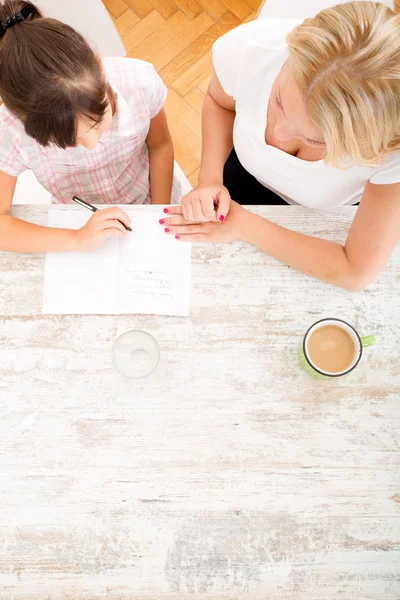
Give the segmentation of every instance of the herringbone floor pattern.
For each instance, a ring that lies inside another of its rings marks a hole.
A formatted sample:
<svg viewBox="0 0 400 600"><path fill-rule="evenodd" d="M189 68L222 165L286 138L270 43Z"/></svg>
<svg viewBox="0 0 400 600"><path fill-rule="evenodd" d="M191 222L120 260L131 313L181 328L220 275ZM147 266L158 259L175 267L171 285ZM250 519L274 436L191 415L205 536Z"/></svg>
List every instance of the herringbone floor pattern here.
<svg viewBox="0 0 400 600"><path fill-rule="evenodd" d="M127 51L128 56L150 61L156 68L169 90L166 108L169 125L173 139L176 159L192 184L196 186L201 154L201 109L211 72L211 48L214 41L226 32L243 22L252 21L262 0L103 0L118 29ZM396 0L397 8L400 12L400 0Z"/></svg>

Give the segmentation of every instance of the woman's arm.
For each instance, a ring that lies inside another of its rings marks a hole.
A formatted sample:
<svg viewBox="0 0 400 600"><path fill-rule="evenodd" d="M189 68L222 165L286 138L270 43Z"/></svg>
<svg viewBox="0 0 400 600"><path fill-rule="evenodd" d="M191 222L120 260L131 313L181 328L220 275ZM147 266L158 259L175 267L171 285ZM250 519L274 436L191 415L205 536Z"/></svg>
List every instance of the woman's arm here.
<svg viewBox="0 0 400 600"><path fill-rule="evenodd" d="M149 153L150 186L151 204L170 204L173 180L174 160L174 153L173 146L164 109L162 109L151 121L148 135L146 141Z"/></svg>
<svg viewBox="0 0 400 600"><path fill-rule="evenodd" d="M182 199L183 213L188 220L203 222L224 220L229 211L230 197L228 190L223 186L223 169L227 158L233 146L233 127L235 116L235 100L225 93L214 70L204 102L202 116L202 154L198 185Z"/></svg>
<svg viewBox="0 0 400 600"><path fill-rule="evenodd" d="M235 116L235 104L234 99L227 95L224 91L220 83L214 70L203 105L202 118L202 135L203 139L201 164L199 176L199 182L214 183L222 186L223 180L223 168L233 146L233 127Z"/></svg>
<svg viewBox="0 0 400 600"><path fill-rule="evenodd" d="M53 228L36 225L16 218L9 214L16 185L18 179L0 170L0 250L9 252L32 253L39 253L55 251L88 250L98 245L108 238L114 236L124 236L126 232L123 227L116 219L120 219L129 225L130 220L124 211L116 207L97 211L83 228L76 230Z"/></svg>
<svg viewBox="0 0 400 600"><path fill-rule="evenodd" d="M290 231L249 212L244 220L242 238L255 245L295 269L311 276L347 289L362 289L375 278L389 258L400 236L400 184L388 185L376 185L368 183L344 246L340 244Z"/></svg>
<svg viewBox="0 0 400 600"><path fill-rule="evenodd" d="M213 242L239 240L247 241L295 269L308 275L347 289L361 290L376 277L389 258L400 237L400 184L384 185L376 185L368 183L347 238L345 245L309 236L286 229L250 212L233 202L227 220L222 226L214 223L186 224L182 216L172 217L167 223L171 235L178 235L182 241ZM174 207L173 214L178 214L179 207Z"/></svg>

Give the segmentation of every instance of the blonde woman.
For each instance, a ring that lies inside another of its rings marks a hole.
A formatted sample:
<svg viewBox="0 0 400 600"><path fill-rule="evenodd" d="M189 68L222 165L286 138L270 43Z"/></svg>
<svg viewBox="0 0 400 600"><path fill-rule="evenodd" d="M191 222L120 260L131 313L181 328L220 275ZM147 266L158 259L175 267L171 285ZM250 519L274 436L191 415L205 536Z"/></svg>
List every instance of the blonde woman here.
<svg viewBox="0 0 400 600"><path fill-rule="evenodd" d="M378 274L390 256L400 236L400 16L384 5L373 2L349 2L323 11L301 24L292 21L263 19L240 26L218 40L213 47L214 72L203 107L203 152L198 186L182 200L182 207L167 209L174 217L164 220L168 235L176 235L181 241L210 242L247 241L301 272L348 289L362 289ZM242 208L242 204L298 204L315 209L329 209L361 202L344 245L287 230Z"/></svg>

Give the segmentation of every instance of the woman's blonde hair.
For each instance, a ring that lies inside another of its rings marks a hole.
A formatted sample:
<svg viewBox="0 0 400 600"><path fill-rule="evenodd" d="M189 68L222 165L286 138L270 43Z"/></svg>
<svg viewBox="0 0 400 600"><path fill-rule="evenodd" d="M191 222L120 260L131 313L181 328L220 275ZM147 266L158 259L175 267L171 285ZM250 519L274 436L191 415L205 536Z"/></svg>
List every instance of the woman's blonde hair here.
<svg viewBox="0 0 400 600"><path fill-rule="evenodd" d="M308 116L321 131L326 145L325 162L337 166L347 164L349 156L357 165L372 166L379 164L387 154L400 149L400 16L384 5L376 2L363 1L340 4L320 12L316 17L308 19L294 29L287 38L290 53L289 64L296 81L303 95Z"/></svg>

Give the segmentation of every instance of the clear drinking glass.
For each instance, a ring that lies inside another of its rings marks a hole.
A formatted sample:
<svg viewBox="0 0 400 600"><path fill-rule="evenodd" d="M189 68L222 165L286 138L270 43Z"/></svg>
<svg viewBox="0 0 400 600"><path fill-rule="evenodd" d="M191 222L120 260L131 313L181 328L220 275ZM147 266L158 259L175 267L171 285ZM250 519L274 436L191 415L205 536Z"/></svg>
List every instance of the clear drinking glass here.
<svg viewBox="0 0 400 600"><path fill-rule="evenodd" d="M160 353L159 345L152 335L146 332L138 330L132 330L124 333L117 338L112 348L112 361L115 368L123 375L132 378L142 378L147 376L154 371L159 361Z"/></svg>

